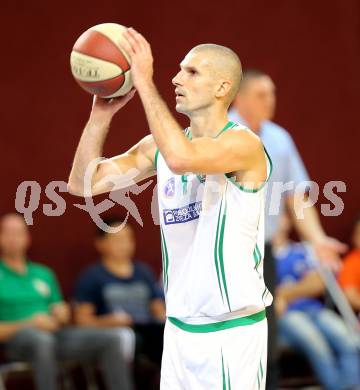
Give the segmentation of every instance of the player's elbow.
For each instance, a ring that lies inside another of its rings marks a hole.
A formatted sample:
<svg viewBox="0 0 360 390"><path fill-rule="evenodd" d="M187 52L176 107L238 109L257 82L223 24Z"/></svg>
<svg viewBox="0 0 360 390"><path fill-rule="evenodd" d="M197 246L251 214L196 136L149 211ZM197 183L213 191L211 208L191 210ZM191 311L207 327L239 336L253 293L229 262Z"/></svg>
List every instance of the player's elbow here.
<svg viewBox="0 0 360 390"><path fill-rule="evenodd" d="M182 175L190 171L189 167L189 163L187 159L177 156L173 156L166 161L169 168L173 173L178 175Z"/></svg>
<svg viewBox="0 0 360 390"><path fill-rule="evenodd" d="M83 188L82 188L74 183L70 181L67 184L67 189L68 193L72 195L81 197L85 197L84 193Z"/></svg>

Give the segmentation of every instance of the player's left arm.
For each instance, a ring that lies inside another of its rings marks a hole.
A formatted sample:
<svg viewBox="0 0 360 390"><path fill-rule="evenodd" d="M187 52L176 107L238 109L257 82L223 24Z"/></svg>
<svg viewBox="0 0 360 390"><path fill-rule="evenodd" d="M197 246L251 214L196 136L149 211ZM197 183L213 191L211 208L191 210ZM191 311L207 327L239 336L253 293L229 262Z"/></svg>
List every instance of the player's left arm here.
<svg viewBox="0 0 360 390"><path fill-rule="evenodd" d="M197 138L191 141L186 138L181 127L173 116L157 90L153 80L153 60L150 45L141 34L130 28L124 35L128 43L126 49L131 58L131 69L133 81L142 101L150 128L156 144L170 169L175 173L182 174L187 172L206 173L223 173L241 170L257 169L256 164L263 164L265 159L263 148L260 140L256 135L243 131L239 132L230 130L215 139L208 137Z"/></svg>
<svg viewBox="0 0 360 390"><path fill-rule="evenodd" d="M173 150L169 157L171 163L175 173L196 172L207 174L211 174L231 172L240 170L245 171L255 169L265 163L265 156L262 144L258 137L253 134L246 131L235 131L229 130L218 138L202 137L188 141L185 137L186 145L183 151Z"/></svg>
<svg viewBox="0 0 360 390"><path fill-rule="evenodd" d="M142 100L151 132L158 147L167 164L172 171L177 174L183 174L189 172L208 174L213 174L255 169L259 165L265 161L265 156L262 144L260 140L256 135L246 131L240 131L228 130L217 138L205 137L198 138L191 140L187 139L183 131L170 112L167 106L159 94L154 84L149 84L139 90L139 94Z"/></svg>

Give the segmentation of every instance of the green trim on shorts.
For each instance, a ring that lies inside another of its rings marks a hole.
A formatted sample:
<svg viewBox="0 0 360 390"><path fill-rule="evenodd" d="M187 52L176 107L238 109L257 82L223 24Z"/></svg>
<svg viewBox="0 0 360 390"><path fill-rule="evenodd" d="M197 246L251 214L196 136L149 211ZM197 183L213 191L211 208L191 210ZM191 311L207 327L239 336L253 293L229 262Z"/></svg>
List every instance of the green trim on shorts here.
<svg viewBox="0 0 360 390"><path fill-rule="evenodd" d="M264 375L264 373L261 360L260 361L257 373L257 379L258 389L260 390Z"/></svg>
<svg viewBox="0 0 360 390"><path fill-rule="evenodd" d="M223 352L221 351L222 369L222 390L231 390L231 384L230 375L229 366L227 363L227 380L226 382L225 376L225 372L224 361Z"/></svg>
<svg viewBox="0 0 360 390"><path fill-rule="evenodd" d="M248 316L239 318L227 320L219 322L206 324L189 324L185 323L178 319L173 317L168 317L168 319L172 324L185 331L193 333L206 333L219 331L228 329L240 326L245 326L254 324L261 321L266 318L266 312L267 311L263 310L259 312Z"/></svg>

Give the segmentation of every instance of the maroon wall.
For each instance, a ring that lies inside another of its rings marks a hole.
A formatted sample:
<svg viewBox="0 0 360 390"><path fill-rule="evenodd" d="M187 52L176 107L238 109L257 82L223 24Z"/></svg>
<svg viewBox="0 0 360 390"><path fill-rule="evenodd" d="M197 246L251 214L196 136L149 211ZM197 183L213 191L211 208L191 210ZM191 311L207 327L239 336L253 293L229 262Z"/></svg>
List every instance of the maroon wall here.
<svg viewBox="0 0 360 390"><path fill-rule="evenodd" d="M69 68L69 56L72 46L79 34L92 25L109 21L136 27L148 38L152 45L155 59L155 77L160 90L170 106L174 107L174 93L170 80L177 71L180 60L192 46L205 42L220 43L234 48L239 54L245 67L262 68L271 74L278 87L278 107L276 120L292 133L312 177L321 185L330 180L344 180L347 185L347 193L341 195L345 203L344 213L338 218L321 218L329 233L342 239L347 239L350 224L355 213L360 210L358 109L359 85L359 47L360 37L359 18L360 6L357 0L306 1L300 0L248 1L195 1L123 2L111 0L96 2L79 0L71 2L48 2L10 1L2 3L1 17L2 67L1 109L2 147L2 189L0 211L13 210L17 186L24 180L37 180L43 189L50 180L67 180L75 148L88 115L91 102L90 96L81 91L72 78ZM66 194L67 208L62 217L45 217L40 206L34 214L32 257L51 265L57 271L66 292L71 291L73 281L82 266L95 258L92 243L94 225L86 213L74 207L72 203L84 203ZM111 133L106 144L105 155L109 156L125 150L148 132L143 111L138 97L114 119ZM138 255L160 269L159 228L153 224L150 212L151 190L147 190L143 195L131 195L138 205L144 221L144 228L136 227L139 240ZM47 199L42 195L41 204ZM185 118L178 117L182 124Z"/></svg>

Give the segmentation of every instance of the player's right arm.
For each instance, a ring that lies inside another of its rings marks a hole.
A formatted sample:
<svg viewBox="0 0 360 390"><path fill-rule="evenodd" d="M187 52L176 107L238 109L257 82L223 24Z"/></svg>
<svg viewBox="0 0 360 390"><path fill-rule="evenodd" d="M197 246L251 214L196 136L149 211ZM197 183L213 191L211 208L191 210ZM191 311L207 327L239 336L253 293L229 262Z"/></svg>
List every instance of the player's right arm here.
<svg viewBox="0 0 360 390"><path fill-rule="evenodd" d="M113 181L106 179L115 176L117 185L121 184L123 178L124 186L129 185L129 175L126 174L132 169L131 173L132 183L136 183L154 175L155 174L154 159L156 148L152 135L146 136L126 152L122 154L109 159L103 159L95 163L93 162L102 156L103 147L113 115L127 103L133 96L135 91L133 91L121 98L108 100L95 97L89 121L85 127L75 154L73 165L70 174L68 182L68 189L69 193L79 196L92 196L111 191L114 185ZM86 188L84 178L87 172L93 172L89 181L89 188ZM94 165L90 171L89 168L92 162Z"/></svg>

